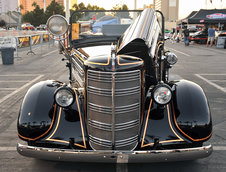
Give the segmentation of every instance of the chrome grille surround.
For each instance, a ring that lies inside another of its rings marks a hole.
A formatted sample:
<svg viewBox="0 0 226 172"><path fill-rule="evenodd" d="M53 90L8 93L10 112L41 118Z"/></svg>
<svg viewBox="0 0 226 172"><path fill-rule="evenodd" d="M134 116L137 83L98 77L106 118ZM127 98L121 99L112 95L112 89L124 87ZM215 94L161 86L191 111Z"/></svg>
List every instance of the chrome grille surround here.
<svg viewBox="0 0 226 172"><path fill-rule="evenodd" d="M87 122L90 146L95 150L133 150L137 146L140 120L141 104L141 71L137 70L122 72L109 72L97 71L89 69L87 72L87 86L86 84L87 92Z"/></svg>

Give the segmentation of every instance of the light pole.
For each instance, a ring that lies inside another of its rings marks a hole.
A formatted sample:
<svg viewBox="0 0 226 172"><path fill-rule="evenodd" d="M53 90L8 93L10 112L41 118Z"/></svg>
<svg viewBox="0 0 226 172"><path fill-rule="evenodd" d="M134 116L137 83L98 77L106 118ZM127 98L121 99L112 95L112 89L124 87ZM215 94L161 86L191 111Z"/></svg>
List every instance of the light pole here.
<svg viewBox="0 0 226 172"><path fill-rule="evenodd" d="M69 23L70 14L69 7L69 0L66 0L66 2L65 6L66 4L65 9L65 14L66 12L65 16L68 23Z"/></svg>
<svg viewBox="0 0 226 172"><path fill-rule="evenodd" d="M44 7L43 8L45 13L46 9L46 1L44 0Z"/></svg>
<svg viewBox="0 0 226 172"><path fill-rule="evenodd" d="M135 11L133 14L133 19L134 21L137 17L137 13ZM134 10L138 9L137 8L137 5L136 0L134 0Z"/></svg>

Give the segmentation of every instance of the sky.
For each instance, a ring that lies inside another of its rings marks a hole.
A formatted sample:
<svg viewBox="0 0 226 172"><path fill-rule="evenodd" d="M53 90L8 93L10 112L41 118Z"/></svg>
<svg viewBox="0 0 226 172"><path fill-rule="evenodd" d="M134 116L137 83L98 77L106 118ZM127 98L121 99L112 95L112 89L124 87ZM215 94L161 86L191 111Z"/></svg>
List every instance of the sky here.
<svg viewBox="0 0 226 172"><path fill-rule="evenodd" d="M213 9L218 8L216 9L222 8L226 9L226 0L212 0L212 3L210 3L210 0L179 0L179 19L184 18L189 15L192 11L202 9ZM134 9L134 0L77 0L78 4L79 3L83 2L86 6L89 3L93 5L97 5L101 7L103 7L108 10L110 9L117 4L122 5L122 4L126 4L127 5L129 9ZM137 0L137 8L143 8L144 4L152 4L153 2L153 0Z"/></svg>
<svg viewBox="0 0 226 172"><path fill-rule="evenodd" d="M212 3L210 3L210 0L180 0L179 5L179 19L181 19L186 17L193 11L198 11L200 9L226 9L226 0L212 0Z"/></svg>
<svg viewBox="0 0 226 172"><path fill-rule="evenodd" d="M78 4L82 2L86 5L89 3L93 5L95 5L93 4L100 6L98 7L103 7L107 10L113 9L111 8L117 4L121 5L125 4L127 5L129 9L134 9L134 0L77 0L77 2ZM137 8L143 8L144 4L152 4L153 2L153 0L137 0Z"/></svg>

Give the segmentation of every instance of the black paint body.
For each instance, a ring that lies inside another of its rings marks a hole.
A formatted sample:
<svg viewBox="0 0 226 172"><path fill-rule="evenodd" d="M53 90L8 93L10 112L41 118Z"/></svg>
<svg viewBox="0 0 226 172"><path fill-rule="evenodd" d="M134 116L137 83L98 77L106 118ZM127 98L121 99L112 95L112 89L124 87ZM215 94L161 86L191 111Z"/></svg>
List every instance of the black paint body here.
<svg viewBox="0 0 226 172"><path fill-rule="evenodd" d="M79 45L78 41L70 41L75 51L71 51L70 61L72 65L72 73L79 67L81 70L78 75L73 76L70 87L75 88L84 88L84 95L80 95L76 90L76 100L72 106L68 108L61 108L55 104L54 95L55 90L63 84L61 82L53 81L43 81L31 87L24 98L21 108L18 121L18 133L20 138L27 141L32 145L50 147L61 147L92 150L87 130L89 119L87 119L87 107L89 102L87 100L87 74L89 70L99 72L114 73L138 71L140 85L139 89L140 93L139 115L139 119L137 119L138 131L136 150L147 150L162 148L176 148L191 147L200 144L209 139L212 133L212 127L211 116L206 96L200 86L192 82L184 80L178 81L173 81L166 83L173 89L173 98L169 104L161 107L154 103L151 97L151 89L158 84L158 77L156 72L155 59L155 54L151 53L152 46L157 46L153 49L158 49L158 44L149 44L150 34L150 26L158 20L154 18L154 12L146 10L137 22L129 28L119 40L116 51L114 52L115 56L111 56L104 55L96 57L83 53L77 49ZM104 39L96 43L91 40L85 43L90 46L104 44ZM160 41L159 38L161 32L159 29L159 34L157 34L156 41ZM106 44L109 44L109 36L106 40ZM100 112L104 109L102 107L97 110ZM103 95L103 90L98 92ZM76 86L72 84L79 82ZM85 46L84 42L81 47ZM115 42L115 38L111 40Z"/></svg>

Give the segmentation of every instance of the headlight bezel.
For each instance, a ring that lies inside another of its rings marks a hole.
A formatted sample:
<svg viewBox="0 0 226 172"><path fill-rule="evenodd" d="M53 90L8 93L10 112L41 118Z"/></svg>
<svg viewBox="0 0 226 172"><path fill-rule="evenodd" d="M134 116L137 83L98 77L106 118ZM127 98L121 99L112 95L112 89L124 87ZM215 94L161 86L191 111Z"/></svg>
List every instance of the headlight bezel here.
<svg viewBox="0 0 226 172"><path fill-rule="evenodd" d="M169 52L166 57L166 60L169 65L175 65L177 63L178 59L176 55L177 54L175 54L171 52Z"/></svg>
<svg viewBox="0 0 226 172"><path fill-rule="evenodd" d="M163 106L169 104L172 99L173 93L172 95L172 90L170 86L166 84L159 84L153 88L152 93L152 98L156 104ZM166 89L162 92L167 91L169 91L167 92L171 95L169 96L171 97L167 98L167 101L163 102L158 101L156 97L157 91L159 91L161 88Z"/></svg>
<svg viewBox="0 0 226 172"><path fill-rule="evenodd" d="M55 91L54 96L54 100L57 105L63 108L67 108L71 106L75 101L76 96L74 90L71 88L67 86L64 86L60 87ZM59 97L60 92L63 92L61 91L65 91L71 95L72 99L73 100L69 101L71 102L65 105L62 103L60 103L59 99L58 95Z"/></svg>
<svg viewBox="0 0 226 172"><path fill-rule="evenodd" d="M51 35L52 34L54 36L60 37L67 33L69 29L69 25L65 17L61 15L57 14L56 15L52 15L47 21L46 26L47 24L47 28ZM50 24L53 19L57 19L55 18L59 18L63 19L63 20L65 23L66 29L60 34L56 34L55 31L54 33L52 28L51 30Z"/></svg>

